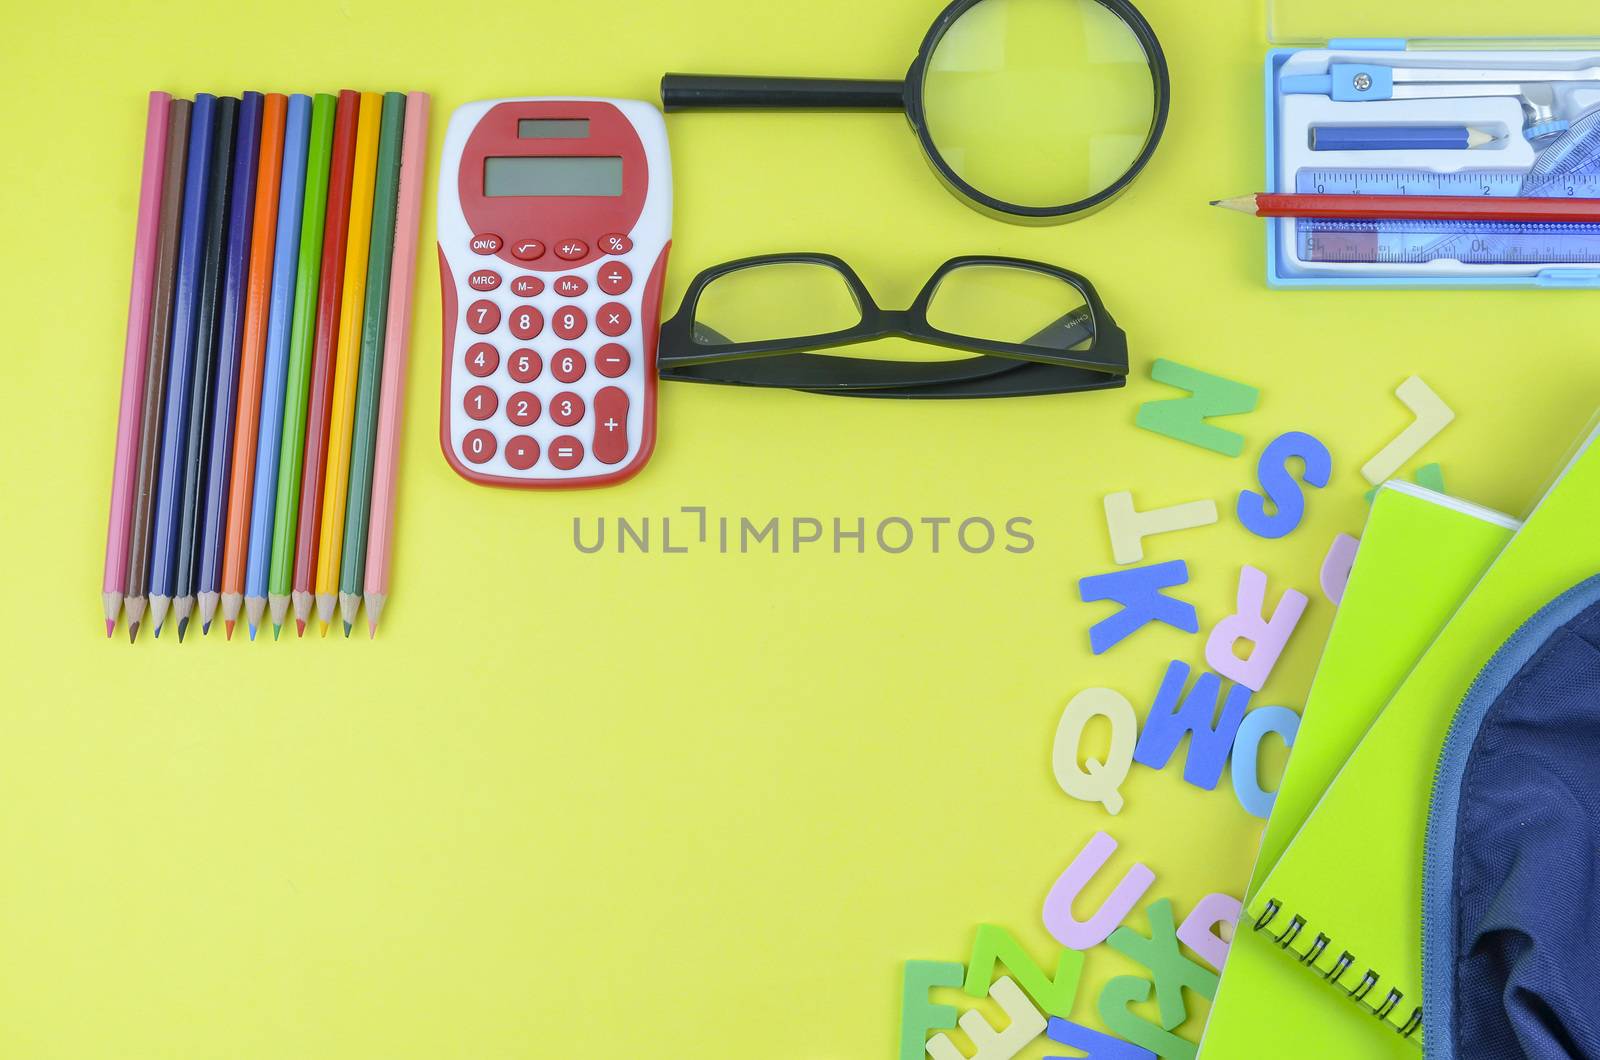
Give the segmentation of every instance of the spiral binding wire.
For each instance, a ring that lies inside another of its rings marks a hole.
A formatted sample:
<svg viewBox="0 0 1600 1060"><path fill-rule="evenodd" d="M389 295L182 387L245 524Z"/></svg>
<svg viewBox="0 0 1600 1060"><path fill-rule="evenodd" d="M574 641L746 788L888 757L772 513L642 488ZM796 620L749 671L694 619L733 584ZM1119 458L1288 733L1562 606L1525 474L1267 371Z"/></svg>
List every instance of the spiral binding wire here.
<svg viewBox="0 0 1600 1060"><path fill-rule="evenodd" d="M1253 926L1256 931L1264 932L1282 948L1330 983L1338 987L1375 1016L1394 1027L1402 1037L1410 1038L1421 1028L1423 1020L1422 1007L1416 1006L1405 1022L1397 1025L1390 1018L1403 1001L1403 992L1391 988L1380 1002L1374 1003L1367 999L1381 979L1378 973L1369 967L1354 987L1345 986L1340 980L1354 965L1357 957L1348 950L1342 950L1331 966L1325 969L1317 968L1317 962L1333 943L1327 933L1319 932L1304 951L1292 945L1306 927L1306 919L1298 915L1291 915L1281 931L1269 930L1283 908L1276 899L1269 899Z"/></svg>

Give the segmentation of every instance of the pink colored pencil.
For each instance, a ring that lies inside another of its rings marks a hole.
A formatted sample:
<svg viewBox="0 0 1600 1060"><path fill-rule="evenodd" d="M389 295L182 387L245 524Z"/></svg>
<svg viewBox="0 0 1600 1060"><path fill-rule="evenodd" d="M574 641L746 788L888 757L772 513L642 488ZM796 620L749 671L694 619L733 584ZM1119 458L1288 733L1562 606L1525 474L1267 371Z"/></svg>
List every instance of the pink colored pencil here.
<svg viewBox="0 0 1600 1060"><path fill-rule="evenodd" d="M135 242L121 393L109 513L103 591L107 637L113 634L122 605L129 551L129 533L149 332L162 181L167 148L168 112L172 97L164 92L150 92Z"/></svg>
<svg viewBox="0 0 1600 1060"><path fill-rule="evenodd" d="M389 594L389 580L412 296L428 127L430 97L426 93L412 92L407 97L399 187L397 220L386 331L368 539L368 552L363 589L370 636L375 636L380 615Z"/></svg>

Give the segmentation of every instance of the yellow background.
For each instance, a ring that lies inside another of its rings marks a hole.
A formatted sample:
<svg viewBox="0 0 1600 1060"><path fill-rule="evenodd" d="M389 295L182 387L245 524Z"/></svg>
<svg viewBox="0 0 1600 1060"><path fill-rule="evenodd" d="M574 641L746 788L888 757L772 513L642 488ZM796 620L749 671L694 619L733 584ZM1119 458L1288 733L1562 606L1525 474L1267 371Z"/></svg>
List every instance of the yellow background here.
<svg viewBox="0 0 1600 1060"><path fill-rule="evenodd" d="M899 76L938 6L929 0L405 4L295 2L265 7L12 4L0 50L4 358L0 365L0 585L0 1055L11 1057L702 1057L882 1060L897 1042L902 960L965 960L976 923L1001 923L1049 955L1038 912L1051 882L1098 827L1123 840L1111 872L1144 860L1183 915L1205 893L1242 887L1260 830L1223 783L1210 794L1136 766L1118 819L1062 795L1049 770L1055 720L1072 693L1104 683L1146 708L1169 658L1201 662L1202 639L1155 628L1093 659L1085 631L1106 609L1077 602L1075 579L1111 568L1100 497L1131 488L1142 507L1215 497L1222 524L1151 541L1150 560L1188 559L1205 630L1228 611L1242 561L1313 595L1311 611L1259 703L1300 704L1333 609L1315 590L1321 553L1365 515L1358 468L1408 421L1392 389L1420 373L1460 417L1426 452L1461 496L1519 512L1600 399L1600 301L1593 293L1268 292L1258 223L1204 206L1260 182L1262 12L1252 4L1145 0L1176 83L1171 128L1154 164L1123 201L1087 221L1042 231L988 221L945 194L897 115L674 115L669 121L678 194L668 308L697 269L747 253L823 249L851 260L884 304L903 304L946 256L987 251L1046 259L1087 273L1129 334L1136 375L1127 391L1000 403L875 403L675 385L664 388L657 456L624 487L571 495L489 491L455 477L437 449L439 315L429 163L393 596L377 641L105 640L99 586L146 91L421 89L434 94L433 151L456 104L506 94L590 94L654 99L663 70ZM1030 555L832 555L579 555L572 518L667 516L686 504L733 517L1029 516L1038 545ZM1133 428L1154 358L1168 357L1262 387L1243 458L1231 460ZM1264 444L1287 429L1312 431L1335 452L1335 477L1288 540L1253 540L1230 514ZM1089 953L1076 1017L1094 1025L1099 984L1134 967L1103 948Z"/></svg>

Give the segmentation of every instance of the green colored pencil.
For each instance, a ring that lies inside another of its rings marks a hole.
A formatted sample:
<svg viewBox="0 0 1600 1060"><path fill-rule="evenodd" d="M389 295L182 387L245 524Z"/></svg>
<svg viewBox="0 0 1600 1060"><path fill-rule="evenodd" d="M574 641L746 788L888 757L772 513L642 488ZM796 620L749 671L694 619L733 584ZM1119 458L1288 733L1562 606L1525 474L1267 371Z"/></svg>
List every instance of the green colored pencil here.
<svg viewBox="0 0 1600 1060"><path fill-rule="evenodd" d="M382 368L399 187L399 176L406 98L401 92L389 92L383 99L365 301L344 528L340 585L340 604L345 634L348 638L362 597L371 506L371 491Z"/></svg>
<svg viewBox="0 0 1600 1060"><path fill-rule="evenodd" d="M289 605L295 553L311 361L316 321L317 298L329 184L336 97L321 92L314 97L290 344L287 384L284 403L268 590L275 639L280 631Z"/></svg>

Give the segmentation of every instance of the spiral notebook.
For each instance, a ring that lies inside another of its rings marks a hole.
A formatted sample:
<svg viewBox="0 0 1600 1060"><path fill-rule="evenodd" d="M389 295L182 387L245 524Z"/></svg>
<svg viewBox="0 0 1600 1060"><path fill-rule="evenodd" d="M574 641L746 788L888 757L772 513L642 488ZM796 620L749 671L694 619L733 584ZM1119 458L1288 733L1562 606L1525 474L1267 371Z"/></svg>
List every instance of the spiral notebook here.
<svg viewBox="0 0 1600 1060"><path fill-rule="evenodd" d="M1246 898L1248 903L1387 700L1512 535L1517 524L1508 517L1411 484L1389 483L1378 492L1296 736L1293 752L1279 788ZM1201 1044L1202 1060L1249 1060L1278 1054L1309 1058L1367 1056L1415 1060L1417 1050L1394 1035L1374 1035L1371 1017L1339 1001L1314 975L1285 974L1284 960L1270 936L1242 928L1236 932Z"/></svg>
<svg viewBox="0 0 1600 1060"><path fill-rule="evenodd" d="M1275 865L1247 901L1240 931L1267 937L1281 966L1294 966L1336 1000L1420 1045L1422 1016L1421 949L1422 855L1434 770L1454 712L1484 664L1510 635L1543 605L1600 568L1600 451L1591 432L1529 517L1460 606L1390 700Z"/></svg>

